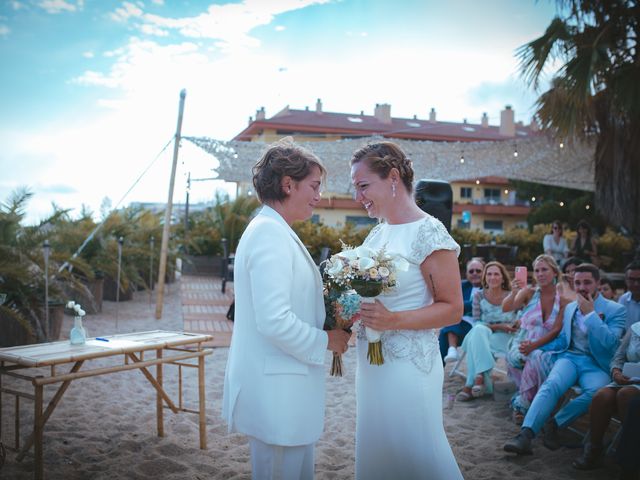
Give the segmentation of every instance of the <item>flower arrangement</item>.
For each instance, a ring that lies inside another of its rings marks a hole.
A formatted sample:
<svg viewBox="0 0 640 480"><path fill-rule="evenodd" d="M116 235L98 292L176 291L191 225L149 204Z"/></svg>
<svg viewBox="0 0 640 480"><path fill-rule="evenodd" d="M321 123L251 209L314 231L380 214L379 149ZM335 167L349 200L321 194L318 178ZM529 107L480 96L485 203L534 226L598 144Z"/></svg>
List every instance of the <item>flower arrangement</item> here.
<svg viewBox="0 0 640 480"><path fill-rule="evenodd" d="M324 298L326 314L324 328L326 330L342 329L350 333L353 323L357 320L360 307L360 298L357 294L353 294L343 290L325 275L324 284ZM342 359L340 354L334 352L330 374L332 376L342 376Z"/></svg>
<svg viewBox="0 0 640 480"><path fill-rule="evenodd" d="M69 301L66 306L66 308L74 312L74 325L70 333L70 343L76 345L81 345L85 343L87 335L86 331L82 324L82 318L86 313L82 308L80 304L78 304L73 301Z"/></svg>
<svg viewBox="0 0 640 480"><path fill-rule="evenodd" d="M353 247L343 244L343 251L333 255L326 261L324 273L325 277L325 289L328 293L325 297L330 305L327 311L327 318L331 316L338 318L340 313L346 311L350 312L353 303L357 301L358 309L361 302L373 303L375 297L381 294L392 290L396 285L396 272L406 270L409 264L404 258L389 254L384 247L379 251L365 246ZM384 363L380 332L367 327L365 330L369 343L367 356L371 364L380 365ZM347 300L350 296L354 296L351 290L355 291L358 300ZM348 319L353 323L354 319L352 314Z"/></svg>

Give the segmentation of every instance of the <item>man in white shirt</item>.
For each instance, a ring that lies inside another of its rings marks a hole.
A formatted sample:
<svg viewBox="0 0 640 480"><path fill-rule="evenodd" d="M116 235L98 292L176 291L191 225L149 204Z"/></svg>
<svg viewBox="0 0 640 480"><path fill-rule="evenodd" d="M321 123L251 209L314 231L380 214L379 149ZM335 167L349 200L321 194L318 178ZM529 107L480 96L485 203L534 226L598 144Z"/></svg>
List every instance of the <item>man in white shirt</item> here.
<svg viewBox="0 0 640 480"><path fill-rule="evenodd" d="M628 330L632 324L640 321L640 261L633 261L625 267L625 280L627 291L618 299L618 303L624 305L627 310L627 317L626 330Z"/></svg>

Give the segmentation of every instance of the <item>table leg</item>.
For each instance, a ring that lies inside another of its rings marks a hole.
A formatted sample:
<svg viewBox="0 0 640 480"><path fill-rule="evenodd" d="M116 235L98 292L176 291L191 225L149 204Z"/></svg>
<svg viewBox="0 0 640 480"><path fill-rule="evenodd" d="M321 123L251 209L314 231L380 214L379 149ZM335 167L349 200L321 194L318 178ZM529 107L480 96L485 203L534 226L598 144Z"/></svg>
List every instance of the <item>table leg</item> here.
<svg viewBox="0 0 640 480"><path fill-rule="evenodd" d="M35 464L34 477L37 480L42 480L44 476L43 467L43 428L44 424L43 419L43 385L36 385L35 388L34 415L34 460Z"/></svg>
<svg viewBox="0 0 640 480"><path fill-rule="evenodd" d="M156 403L157 407L157 428L159 437L164 437L163 412L163 399L160 393L157 391L157 399ZM162 387L163 383L163 367L162 363L158 363L156 367L156 380L158 384ZM161 359L163 355L162 349L158 349L156 352L156 358Z"/></svg>
<svg viewBox="0 0 640 480"><path fill-rule="evenodd" d="M42 417L42 429L57 406L62 397L70 385L71 380L66 380L61 385L49 403ZM34 443L35 429L34 427L34 432L28 437L25 444L16 457L16 461L20 462L24 457ZM84 362L84 360L75 363L69 373L75 373L80 369Z"/></svg>
<svg viewBox="0 0 640 480"><path fill-rule="evenodd" d="M0 444L2 440L2 374L0 371Z"/></svg>
<svg viewBox="0 0 640 480"><path fill-rule="evenodd" d="M205 390L205 360L203 356L198 357L198 376L199 398L199 422L200 444L200 449L206 449L206 413Z"/></svg>

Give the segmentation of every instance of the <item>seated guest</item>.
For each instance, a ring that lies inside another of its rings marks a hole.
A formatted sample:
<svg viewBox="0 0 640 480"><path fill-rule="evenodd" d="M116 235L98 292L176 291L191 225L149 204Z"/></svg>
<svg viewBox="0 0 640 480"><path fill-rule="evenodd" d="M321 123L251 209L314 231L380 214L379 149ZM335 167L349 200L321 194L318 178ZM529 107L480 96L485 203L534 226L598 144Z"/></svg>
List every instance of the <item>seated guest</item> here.
<svg viewBox="0 0 640 480"><path fill-rule="evenodd" d="M499 262L494 261L487 264L484 269L482 277L482 290L475 292L473 299L473 313L474 325L463 341L462 348L466 353L467 371L466 385L455 397L460 401L467 401L493 391L490 374L495 362L492 352L501 352L506 354L509 341L518 328L514 323L515 317L514 312L502 312L502 303L505 297L510 294L511 288L509 276L504 266Z"/></svg>
<svg viewBox="0 0 640 480"><path fill-rule="evenodd" d="M592 263L597 256L597 247L595 238L593 238L591 226L584 220L580 220L576 226L577 234L570 251L570 254L579 258L588 263Z"/></svg>
<svg viewBox="0 0 640 480"><path fill-rule="evenodd" d="M592 264L581 264L575 269L574 285L578 294L576 300L566 306L563 317L563 330L556 338L541 348L545 350L558 352L554 366L534 398L524 419L520 433L504 445L504 451L520 454L532 454L531 441L544 427L544 444L547 448L556 449L560 446L557 433L558 428L564 428L588 411L593 394L609 381L609 365L619 345L626 321L626 310L620 304L607 300L598 293L597 287L600 276L599 268ZM581 386L582 393L570 401L556 413L554 417L550 417L559 400L576 382Z"/></svg>
<svg viewBox="0 0 640 480"><path fill-rule="evenodd" d="M514 379L518 389L511 401L514 421L520 423L540 386L545 380L553 365L554 352L540 350L540 348L556 337L562 329L562 315L568 301L561 296L556 286L561 271L552 256L544 254L537 257L533 263L533 272L537 287L523 286L517 278L512 281L513 288L511 294L505 298L502 304L503 311L515 311L523 308L520 317L520 329L511 342L507 356L510 376Z"/></svg>
<svg viewBox="0 0 640 480"><path fill-rule="evenodd" d="M583 455L572 463L574 467L581 470L590 470L601 467L604 455L603 439L612 415L616 412L621 419L626 418L628 406L632 399L640 396L640 380L626 376L622 373L625 362L640 362L640 323L635 323L627 332L622 341L611 362L611 377L613 382L602 388L594 395L590 409L590 422L589 441L585 444Z"/></svg>
<svg viewBox="0 0 640 480"><path fill-rule="evenodd" d="M558 284L558 288L562 296L572 301L576 299L576 294L573 281L576 267L584 262L576 257L569 257L562 267L562 277Z"/></svg>
<svg viewBox="0 0 640 480"><path fill-rule="evenodd" d="M617 459L621 469L619 480L638 480L640 477L640 457L638 453L640 450L640 396L635 396L628 406L627 415L623 420L622 431L616 454Z"/></svg>
<svg viewBox="0 0 640 480"><path fill-rule="evenodd" d="M551 229L551 233L547 234L543 237L543 247L544 253L553 257L558 265L562 266L566 259L568 258L569 250L568 244L563 236L563 228L561 222L557 220L553 222Z"/></svg>
<svg viewBox="0 0 640 480"><path fill-rule="evenodd" d="M633 324L640 321L640 262L635 261L625 266L625 283L628 291L619 297L618 302L626 307L627 311L627 322L626 327L627 329Z"/></svg>
<svg viewBox="0 0 640 480"><path fill-rule="evenodd" d="M444 362L458 361L457 346L461 344L464 338L471 328L473 323L472 312L472 299L475 291L481 289L481 282L484 263L481 259L471 259L466 266L466 280L462 280L462 289L464 305L464 312L461 321L457 324L445 327L440 330L439 337L439 344L441 356Z"/></svg>
<svg viewBox="0 0 640 480"><path fill-rule="evenodd" d="M608 278L604 277L600 279L598 288L601 295L605 298L609 300L616 301L615 290L612 281Z"/></svg>

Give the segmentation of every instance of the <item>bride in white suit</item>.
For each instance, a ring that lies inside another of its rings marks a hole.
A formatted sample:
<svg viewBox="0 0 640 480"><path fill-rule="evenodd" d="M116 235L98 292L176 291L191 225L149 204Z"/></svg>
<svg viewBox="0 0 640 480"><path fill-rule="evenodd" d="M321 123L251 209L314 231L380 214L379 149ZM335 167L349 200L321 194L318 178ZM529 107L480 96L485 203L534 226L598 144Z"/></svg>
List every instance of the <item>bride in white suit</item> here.
<svg viewBox="0 0 640 480"><path fill-rule="evenodd" d="M234 282L236 304L234 328L225 375L222 414L231 431L249 435L253 479L312 479L314 472L314 446L323 431L325 399L325 353L327 349L340 353L346 352L349 334L340 330L323 332L325 315L321 275L307 250L290 226L295 221L309 219L320 198L320 191L325 169L314 154L286 140L271 145L253 169L253 181L256 193L264 205L261 211L250 223L241 238L235 255Z"/></svg>

